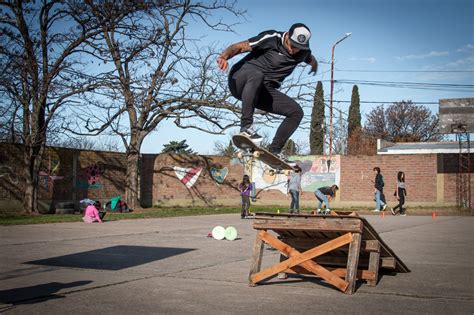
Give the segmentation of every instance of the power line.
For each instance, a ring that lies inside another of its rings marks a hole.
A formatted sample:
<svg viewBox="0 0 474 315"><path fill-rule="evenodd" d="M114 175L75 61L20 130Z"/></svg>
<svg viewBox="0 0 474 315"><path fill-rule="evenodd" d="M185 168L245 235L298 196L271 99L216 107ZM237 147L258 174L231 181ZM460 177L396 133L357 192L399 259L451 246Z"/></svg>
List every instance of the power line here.
<svg viewBox="0 0 474 315"><path fill-rule="evenodd" d="M363 85L380 86L394 88L409 88L414 89L437 90L453 91L464 92L472 92L474 89L474 85L462 84L440 83L425 83L411 82L389 81L378 81L360 80L344 79L339 80L334 80L335 83L346 84L354 84ZM324 81L329 81L328 79Z"/></svg>
<svg viewBox="0 0 474 315"><path fill-rule="evenodd" d="M474 70L374 70L352 69L336 69L338 68L334 69L341 72L359 72L378 73L378 72L385 73L474 73Z"/></svg>
<svg viewBox="0 0 474 315"><path fill-rule="evenodd" d="M383 103L386 104L393 103L397 103L401 101L359 101L359 103L374 104L379 104ZM430 105L439 104L439 102L415 102L411 101L412 104L419 105ZM351 101L335 100L333 100L333 102L342 103L351 103ZM330 100L326 100L324 101L328 101Z"/></svg>

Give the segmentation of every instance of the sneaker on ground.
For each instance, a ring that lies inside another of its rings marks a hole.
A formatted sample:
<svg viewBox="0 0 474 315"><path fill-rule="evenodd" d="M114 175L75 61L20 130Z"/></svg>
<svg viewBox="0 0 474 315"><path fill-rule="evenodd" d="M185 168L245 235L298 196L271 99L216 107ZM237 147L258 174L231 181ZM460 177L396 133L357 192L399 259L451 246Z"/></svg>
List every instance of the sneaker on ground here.
<svg viewBox="0 0 474 315"><path fill-rule="evenodd" d="M394 210L392 209L394 208L390 208L390 210L393 216L394 215L395 217L396 214Z"/></svg>
<svg viewBox="0 0 474 315"><path fill-rule="evenodd" d="M399 215L401 216L407 216L407 214L405 213L401 214Z"/></svg>
<svg viewBox="0 0 474 315"><path fill-rule="evenodd" d="M380 210L379 209L375 209L374 212L380 212Z"/></svg>
<svg viewBox="0 0 474 315"><path fill-rule="evenodd" d="M258 145L263 139L263 137L258 134L253 128L254 127L250 127L241 130L240 135L246 136L247 137L252 140L252 142L256 143Z"/></svg>

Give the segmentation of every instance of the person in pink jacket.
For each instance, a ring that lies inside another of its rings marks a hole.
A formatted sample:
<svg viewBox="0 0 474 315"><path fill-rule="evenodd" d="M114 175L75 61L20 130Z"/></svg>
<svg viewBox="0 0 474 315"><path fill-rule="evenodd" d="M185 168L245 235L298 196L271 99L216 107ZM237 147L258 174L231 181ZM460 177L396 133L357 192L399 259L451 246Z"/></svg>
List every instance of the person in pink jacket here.
<svg viewBox="0 0 474 315"><path fill-rule="evenodd" d="M92 205L88 205L85 210L83 220L84 222L89 223L97 222L102 223L102 219L96 206Z"/></svg>

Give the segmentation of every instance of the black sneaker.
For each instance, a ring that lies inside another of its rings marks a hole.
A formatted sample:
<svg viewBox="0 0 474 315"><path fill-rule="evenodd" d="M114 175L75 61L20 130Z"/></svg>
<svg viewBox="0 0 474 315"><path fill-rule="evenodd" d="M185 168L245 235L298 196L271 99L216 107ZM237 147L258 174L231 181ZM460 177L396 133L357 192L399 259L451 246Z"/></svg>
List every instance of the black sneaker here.
<svg viewBox="0 0 474 315"><path fill-rule="evenodd" d="M254 127L249 127L247 128L243 128L239 134L247 137L252 140L252 142L256 143L258 145L263 139L263 137L258 134L253 128Z"/></svg>
<svg viewBox="0 0 474 315"><path fill-rule="evenodd" d="M279 153L271 152L272 154L276 156L281 160L286 163L292 166L294 166L297 164L293 161L288 160L288 158L285 154L281 152Z"/></svg>

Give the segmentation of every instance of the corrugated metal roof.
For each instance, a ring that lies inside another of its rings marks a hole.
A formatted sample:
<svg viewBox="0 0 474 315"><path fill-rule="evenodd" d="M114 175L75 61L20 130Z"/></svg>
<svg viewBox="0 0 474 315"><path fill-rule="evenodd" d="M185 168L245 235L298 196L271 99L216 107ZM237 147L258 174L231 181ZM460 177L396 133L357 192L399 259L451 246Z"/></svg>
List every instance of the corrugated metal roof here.
<svg viewBox="0 0 474 315"><path fill-rule="evenodd" d="M456 154L460 152L459 146L459 142L427 142L405 143L393 143L382 141L379 138L377 148L378 148L377 153L380 154L431 154L450 153L454 153Z"/></svg>

